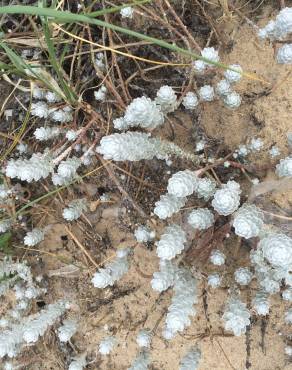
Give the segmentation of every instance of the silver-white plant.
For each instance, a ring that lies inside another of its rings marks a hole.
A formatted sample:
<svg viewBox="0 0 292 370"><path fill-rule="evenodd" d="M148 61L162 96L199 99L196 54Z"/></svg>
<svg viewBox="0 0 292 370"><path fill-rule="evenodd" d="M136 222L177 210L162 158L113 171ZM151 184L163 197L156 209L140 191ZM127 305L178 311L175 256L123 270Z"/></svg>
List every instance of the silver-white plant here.
<svg viewBox="0 0 292 370"><path fill-rule="evenodd" d="M216 288L220 286L221 284L221 280L222 280L219 274L217 273L213 274L208 275L208 280L207 278L208 285L212 287L212 288Z"/></svg>
<svg viewBox="0 0 292 370"><path fill-rule="evenodd" d="M114 347L117 343L117 339L113 336L108 336L104 338L103 338L100 343L99 346L99 353L103 355L107 355L112 351Z"/></svg>
<svg viewBox="0 0 292 370"><path fill-rule="evenodd" d="M292 32L292 8L286 7L280 11L275 20L270 21L265 27L259 30L258 34L260 38L268 38L277 40L281 40L285 38L288 34Z"/></svg>
<svg viewBox="0 0 292 370"><path fill-rule="evenodd" d="M270 307L270 306L267 293L263 291L258 291L252 301L252 306L258 315L264 315L262 316L268 315Z"/></svg>
<svg viewBox="0 0 292 370"><path fill-rule="evenodd" d="M149 348L151 343L152 338L152 334L150 330L145 329L141 329L143 330L140 330L137 336L136 341L139 347Z"/></svg>
<svg viewBox="0 0 292 370"><path fill-rule="evenodd" d="M58 136L61 132L60 128L56 127L41 127L39 128L38 128L34 131L34 135L37 141L46 141L54 138Z"/></svg>
<svg viewBox="0 0 292 370"><path fill-rule="evenodd" d="M76 357L70 364L68 370L83 370L85 367L87 363L86 360L86 356L84 353L83 355Z"/></svg>
<svg viewBox="0 0 292 370"><path fill-rule="evenodd" d="M287 158L281 159L279 164L277 164L276 168L276 172L277 176L282 177L292 177L292 156L288 156Z"/></svg>
<svg viewBox="0 0 292 370"><path fill-rule="evenodd" d="M176 109L177 103L177 97L174 90L170 86L166 85L162 86L161 86L157 93L156 98L155 100L156 104L160 105L163 112L166 113L172 112Z"/></svg>
<svg viewBox="0 0 292 370"><path fill-rule="evenodd" d="M212 250L210 257L210 260L212 264L219 266L224 265L225 261L225 256L221 251L217 250Z"/></svg>
<svg viewBox="0 0 292 370"><path fill-rule="evenodd" d="M228 181L228 183L223 185L220 189L215 192L214 197L212 201L212 205L215 210L221 215L227 216L231 214L236 211L239 206L240 202L240 195L241 191L240 189L240 185L234 181Z"/></svg>
<svg viewBox="0 0 292 370"><path fill-rule="evenodd" d="M129 7L125 7L120 10L120 15L121 13L122 18L130 18L130 19L132 18L134 13L134 9L132 7L128 6Z"/></svg>
<svg viewBox="0 0 292 370"><path fill-rule="evenodd" d="M215 194L216 188L216 182L212 179L206 177L204 178L199 178L197 183L196 192L197 196L200 198L202 198L207 201L208 200Z"/></svg>
<svg viewBox="0 0 292 370"><path fill-rule="evenodd" d="M69 203L68 207L64 208L63 212L62 213L64 219L68 221L72 221L78 219L81 215L87 208L87 204L85 199L75 199Z"/></svg>
<svg viewBox="0 0 292 370"><path fill-rule="evenodd" d="M171 194L177 197L185 197L192 194L196 189L198 183L198 179L194 172L189 170L185 170L183 171L179 171L172 175L168 182L167 190L169 194Z"/></svg>
<svg viewBox="0 0 292 370"><path fill-rule="evenodd" d="M173 259L176 255L181 253L184 248L184 244L186 241L186 234L179 225L173 224L174 225L167 226L164 231L159 241L154 244L157 246L157 253L158 257L165 260L169 260Z"/></svg>
<svg viewBox="0 0 292 370"><path fill-rule="evenodd" d="M189 214L188 219L188 223L194 228L199 230L203 230L207 229L213 225L214 223L214 216L212 212L209 209L205 208L199 208L194 210Z"/></svg>
<svg viewBox="0 0 292 370"><path fill-rule="evenodd" d="M31 105L31 114L34 116L41 118L47 118L49 115L49 108L46 102L40 101L39 102L33 103Z"/></svg>
<svg viewBox="0 0 292 370"><path fill-rule="evenodd" d="M34 246L44 240L44 234L45 236L44 230L38 228L34 228L32 231L28 232L24 238L24 244L28 246Z"/></svg>
<svg viewBox="0 0 292 370"><path fill-rule="evenodd" d="M127 257L130 249L122 249L117 251L116 257L114 261L110 263L104 268L100 268L94 275L91 281L96 288L104 288L108 286L113 286L116 281L120 280L127 271L128 271L129 265Z"/></svg>
<svg viewBox="0 0 292 370"><path fill-rule="evenodd" d="M176 213L185 205L187 200L186 197L177 197L171 194L166 193L168 194L162 195L161 194L160 200L155 203L155 207L153 212L161 219L165 219L172 216L172 215Z"/></svg>
<svg viewBox="0 0 292 370"><path fill-rule="evenodd" d="M234 276L236 282L241 285L248 285L251 281L253 277L253 275L249 269L250 268L242 267L240 268L239 268L235 271Z"/></svg>
<svg viewBox="0 0 292 370"><path fill-rule="evenodd" d="M229 93L224 96L223 101L226 107L230 108L231 109L235 109L239 107L241 103L241 99L240 95L236 92L235 93L234 91Z"/></svg>
<svg viewBox="0 0 292 370"><path fill-rule="evenodd" d="M164 259L160 259L160 269L158 272L154 272L153 274L153 278L151 281L151 285L153 289L154 290L159 292L160 293L166 290L174 285L176 273L177 273L177 266L170 261Z"/></svg>
<svg viewBox="0 0 292 370"><path fill-rule="evenodd" d="M219 96L224 97L232 92L231 86L229 82L225 79L221 79L216 85L215 91Z"/></svg>
<svg viewBox="0 0 292 370"><path fill-rule="evenodd" d="M235 214L234 213L233 225L236 234L247 239L258 236L264 224L263 218L264 220L263 214L259 208L254 205L244 203L242 207L241 206Z"/></svg>
<svg viewBox="0 0 292 370"><path fill-rule="evenodd" d="M7 164L5 172L8 177L13 178L17 178L23 181L31 182L34 181L38 181L42 178L47 178L53 170L53 166L52 157L47 153L34 153L30 159L24 159L20 158L16 160L10 159Z"/></svg>
<svg viewBox="0 0 292 370"><path fill-rule="evenodd" d="M282 295L283 299L287 301L292 302L292 288L291 286L287 288L282 292Z"/></svg>
<svg viewBox="0 0 292 370"><path fill-rule="evenodd" d="M181 360L179 370L197 370L199 367L199 363L201 359L201 352L198 347L191 347Z"/></svg>
<svg viewBox="0 0 292 370"><path fill-rule="evenodd" d="M274 233L275 234L270 234L265 237L261 239L258 245L258 249L262 252L263 255L272 266L278 268L291 268L292 264L292 239L284 234L280 234Z"/></svg>
<svg viewBox="0 0 292 370"><path fill-rule="evenodd" d="M195 109L198 106L199 102L197 97L195 93L193 92L188 92L183 99L182 102L183 105L186 109L191 110Z"/></svg>
<svg viewBox="0 0 292 370"><path fill-rule="evenodd" d="M94 94L95 100L100 101L104 101L106 97L107 92L107 88L103 85L96 91L94 91Z"/></svg>
<svg viewBox="0 0 292 370"><path fill-rule="evenodd" d="M57 170L58 175L59 175L64 178L71 178L75 176L78 168L79 168L81 164L81 160L80 159L76 157L72 157L60 162L60 163Z"/></svg>
<svg viewBox="0 0 292 370"><path fill-rule="evenodd" d="M164 117L160 106L158 105L148 97L143 96L133 100L127 108L125 112L124 119L128 127L141 127L147 129L153 129L163 124L164 122Z"/></svg>
<svg viewBox="0 0 292 370"><path fill-rule="evenodd" d="M276 57L276 59L279 64L292 64L292 44L285 44L279 48Z"/></svg>
<svg viewBox="0 0 292 370"><path fill-rule="evenodd" d="M149 228L145 226L139 225L135 231L134 230L134 235L136 239L139 243L145 243L150 241L154 239L155 237L155 231L153 231Z"/></svg>
<svg viewBox="0 0 292 370"><path fill-rule="evenodd" d="M225 73L224 71L224 76L227 81L231 84L237 82L241 79L243 70L242 69L240 65L236 64L232 64L232 65L227 66L232 69L226 69Z"/></svg>
<svg viewBox="0 0 292 370"><path fill-rule="evenodd" d="M130 368L127 369L130 370L147 370L151 362L151 360L150 355L148 351L143 350L135 359Z"/></svg>
<svg viewBox="0 0 292 370"><path fill-rule="evenodd" d="M58 328L58 336L60 341L63 342L68 342L75 333L76 333L78 324L77 325L77 321L74 319L68 319L63 322L63 325Z"/></svg>
<svg viewBox="0 0 292 370"><path fill-rule="evenodd" d="M250 323L250 314L244 303L237 298L231 298L222 317L225 324L225 330L232 331L235 336L240 336L246 332L246 328Z"/></svg>
<svg viewBox="0 0 292 370"><path fill-rule="evenodd" d="M174 337L176 333L182 331L191 324L190 317L191 316L195 315L196 312L193 306L197 301L197 283L195 279L188 270L180 269L177 274L175 283L174 288L174 295L172 298L171 304L168 309L168 312L166 318L166 327L163 334L166 339L170 339Z"/></svg>
<svg viewBox="0 0 292 370"><path fill-rule="evenodd" d="M205 47L201 52L201 56L214 62L219 62L220 58L217 50L216 50L212 47ZM207 66L210 67L214 67L214 65L202 60L196 60L193 64L196 71L201 72L203 72Z"/></svg>
<svg viewBox="0 0 292 370"><path fill-rule="evenodd" d="M209 85L205 85L199 89L199 96L202 101L207 101L209 102L214 100L215 96L214 89L213 87Z"/></svg>

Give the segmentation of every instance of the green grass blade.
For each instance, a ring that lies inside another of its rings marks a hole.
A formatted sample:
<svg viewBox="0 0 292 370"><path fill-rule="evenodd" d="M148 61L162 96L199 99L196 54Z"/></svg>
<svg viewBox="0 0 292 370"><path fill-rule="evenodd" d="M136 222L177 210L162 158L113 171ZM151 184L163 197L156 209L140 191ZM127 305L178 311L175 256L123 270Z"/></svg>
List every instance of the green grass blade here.
<svg viewBox="0 0 292 370"><path fill-rule="evenodd" d="M222 68L232 70L238 73L239 72L221 63L215 62L203 57L196 54L191 51L182 48L172 44L166 42L166 41L149 36L130 30L130 29L121 27L107 22L92 18L86 15L80 14L76 14L66 11L60 11L52 9L46 8L41 8L30 6L12 5L14 6L5 6L0 8L0 14L21 14L42 16L46 16L63 22L64 23L71 23L78 22L91 24L103 27L108 28L115 31L126 34L135 38L149 42L170 50L176 52L189 56L192 58L201 60L212 65Z"/></svg>
<svg viewBox="0 0 292 370"><path fill-rule="evenodd" d="M61 67L58 62L55 51L54 45L51 38L51 34L47 20L48 19L43 19L42 22L43 29L46 42L48 48L49 58L50 62L58 77L59 82L65 95L66 96L68 101L72 104L76 103L77 99L77 95L75 93L72 88L70 88L63 77L64 74L62 72Z"/></svg>

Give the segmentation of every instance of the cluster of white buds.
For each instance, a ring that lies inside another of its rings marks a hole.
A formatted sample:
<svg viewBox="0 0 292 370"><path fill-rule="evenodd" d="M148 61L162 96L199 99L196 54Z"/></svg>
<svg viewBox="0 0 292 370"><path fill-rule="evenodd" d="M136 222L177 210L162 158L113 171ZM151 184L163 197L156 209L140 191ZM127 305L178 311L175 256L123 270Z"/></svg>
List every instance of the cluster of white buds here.
<svg viewBox="0 0 292 370"><path fill-rule="evenodd" d="M289 156L284 159L281 159L279 164L277 164L276 168L276 172L277 176L282 177L292 177L292 156Z"/></svg>
<svg viewBox="0 0 292 370"><path fill-rule="evenodd" d="M54 92L48 91L45 95L45 99L46 99L48 103L54 103L62 101L62 98Z"/></svg>
<svg viewBox="0 0 292 370"><path fill-rule="evenodd" d="M176 255L181 253L184 248L184 244L186 241L186 234L179 225L173 224L174 225L167 226L159 241L154 244L157 246L157 253L158 257L162 259L169 260L173 259Z"/></svg>
<svg viewBox="0 0 292 370"><path fill-rule="evenodd" d="M150 137L147 134L139 132L127 132L119 134L118 133L107 136L105 136L101 139L100 146L96 148L97 152L103 155L104 159L112 159L116 161L138 161L144 159L152 159L156 157L159 159L168 159L169 155L174 155L178 157L187 159L197 163L199 158L195 155L187 152L183 150L174 143Z"/></svg>
<svg viewBox="0 0 292 370"><path fill-rule="evenodd" d="M292 346L286 346L285 349L285 354L290 357L292 356Z"/></svg>
<svg viewBox="0 0 292 370"><path fill-rule="evenodd" d="M240 189L240 185L234 181L229 181L225 184L220 189L215 192L214 197L212 201L212 205L215 210L221 215L227 216L231 214L236 211L239 206L240 202L240 195L241 191Z"/></svg>
<svg viewBox="0 0 292 370"><path fill-rule="evenodd" d="M197 183L196 192L197 196L200 198L202 198L207 201L208 200L215 194L216 188L216 182L212 179L205 177L207 178L199 178Z"/></svg>
<svg viewBox="0 0 292 370"><path fill-rule="evenodd" d="M62 123L66 123L72 121L73 117L72 115L72 111L71 107L67 106L63 107L65 108L60 109L52 108L49 110L50 116L50 118L54 121Z"/></svg>
<svg viewBox="0 0 292 370"><path fill-rule="evenodd" d="M258 33L259 37L263 39L268 38L277 40L281 40L285 38L288 34L292 32L292 8L286 7L280 11L275 20L271 20L264 28L260 29Z"/></svg>
<svg viewBox="0 0 292 370"><path fill-rule="evenodd" d="M158 272L154 272L152 281L151 282L152 289L159 292L160 293L166 290L174 285L176 273L177 273L177 266L171 263L173 262L164 259L160 259L160 271Z"/></svg>
<svg viewBox="0 0 292 370"><path fill-rule="evenodd" d="M102 72L105 68L104 59L104 54L101 52L100 52L96 54L96 57L94 62L97 68L99 68Z"/></svg>
<svg viewBox="0 0 292 370"><path fill-rule="evenodd" d="M270 234L265 237L261 239L258 245L258 249L261 251L263 255L272 266L276 268L283 268L283 269L291 267L292 263L292 239L284 234Z"/></svg>
<svg viewBox="0 0 292 370"><path fill-rule="evenodd" d="M239 107L241 103L241 99L240 95L236 92L233 91L224 96L223 101L224 103L228 108L235 109Z"/></svg>
<svg viewBox="0 0 292 370"><path fill-rule="evenodd" d="M97 91L94 91L94 96L95 100L100 101L104 101L106 97L107 89L103 84Z"/></svg>
<svg viewBox="0 0 292 370"><path fill-rule="evenodd" d="M248 285L251 281L253 277L253 275L249 269L247 268L239 268L235 271L234 276L235 280L238 284L243 285Z"/></svg>
<svg viewBox="0 0 292 370"><path fill-rule="evenodd" d="M80 133L81 133L81 130L76 130L78 131L73 130L69 130L65 133L67 134L65 135L68 140L71 141L75 141Z"/></svg>
<svg viewBox="0 0 292 370"><path fill-rule="evenodd" d="M49 175L53 170L53 164L51 156L47 153L34 153L30 159L24 159L20 158L16 160L12 159L8 161L5 172L8 177L13 178L17 178L23 181L31 182L40 180L41 178L45 178L49 176Z"/></svg>
<svg viewBox="0 0 292 370"><path fill-rule="evenodd" d="M24 244L28 246L34 246L44 240L44 231L38 228L34 228L32 231L28 232L24 238Z"/></svg>
<svg viewBox="0 0 292 370"><path fill-rule="evenodd" d="M203 230L207 229L213 225L214 223L214 216L210 210L206 208L199 208L195 210L194 210L189 214L188 219L188 223L194 228L199 230Z"/></svg>
<svg viewBox="0 0 292 370"><path fill-rule="evenodd" d="M192 194L196 189L198 183L198 179L194 172L189 170L183 170L185 171L180 171L172 175L168 182L167 190L169 194L171 194L177 197L185 197Z"/></svg>
<svg viewBox="0 0 292 370"><path fill-rule="evenodd" d="M174 295L172 298L171 304L168 309L166 320L166 327L163 334L166 339L170 339L174 337L178 331L182 331L191 324L189 316L193 316L196 312L192 306L197 302L197 282L188 270L180 269L177 273L174 288Z"/></svg>
<svg viewBox="0 0 292 370"><path fill-rule="evenodd" d="M201 52L201 56L213 62L219 62L220 58L217 50L216 50L212 47L205 47ZM214 65L209 63L206 61L201 60L197 59L193 64L194 67L197 72L202 72L206 69L207 65L209 67L213 67Z"/></svg>
<svg viewBox="0 0 292 370"><path fill-rule="evenodd" d="M287 324L292 324L292 308L290 308L285 314L285 320Z"/></svg>
<svg viewBox="0 0 292 370"><path fill-rule="evenodd" d="M272 146L270 150L269 151L270 156L273 158L274 158L280 155L280 151L278 147L276 146Z"/></svg>
<svg viewBox="0 0 292 370"><path fill-rule="evenodd" d="M160 105L162 111L165 113L173 112L176 108L177 104L177 97L174 90L169 86L167 85L163 85L165 86L161 86L157 93L156 98L155 100L156 104Z"/></svg>
<svg viewBox="0 0 292 370"><path fill-rule="evenodd" d="M268 298L268 294L265 292L259 291L261 292L257 292L255 297L253 298L252 302L252 306L258 315L264 315L262 316L268 315L270 306L269 303Z"/></svg>
<svg viewBox="0 0 292 370"><path fill-rule="evenodd" d="M70 179L76 176L76 172L78 168L79 168L81 164L81 160L80 159L76 157L72 157L60 162L60 163L57 170L58 175L62 177L63 178Z"/></svg>
<svg viewBox="0 0 292 370"><path fill-rule="evenodd" d="M68 342L75 333L76 333L77 329L77 324L76 320L69 319L64 321L62 326L58 328L58 336L60 341L63 342Z"/></svg>
<svg viewBox="0 0 292 370"><path fill-rule="evenodd" d="M70 364L68 370L83 370L85 367L87 363L86 360L86 355L82 355L80 356L75 358Z"/></svg>
<svg viewBox="0 0 292 370"><path fill-rule="evenodd" d="M145 226L139 225L137 229L134 231L134 235L138 243L145 243L150 241L154 239L155 237L155 231L150 230L149 228Z"/></svg>
<svg viewBox="0 0 292 370"><path fill-rule="evenodd" d="M208 285L212 287L212 288L216 288L220 286L221 282L221 278L219 274L215 273L216 274L212 274L208 275Z"/></svg>
<svg viewBox="0 0 292 370"><path fill-rule="evenodd" d="M46 118L48 117L50 112L49 113L49 108L46 102L40 101L39 102L33 103L31 105L31 114L34 116L41 118Z"/></svg>
<svg viewBox="0 0 292 370"><path fill-rule="evenodd" d="M130 370L146 370L148 369L151 362L151 359L148 351L143 350L135 359L130 368L127 369Z"/></svg>
<svg viewBox="0 0 292 370"><path fill-rule="evenodd" d="M9 230L12 225L12 221L10 220L3 220L5 221L1 221L0 224L0 234L3 233L4 233L8 230Z"/></svg>
<svg viewBox="0 0 292 370"><path fill-rule="evenodd" d="M291 286L287 288L282 292L282 298L287 301L291 302L292 300L292 288Z"/></svg>
<svg viewBox="0 0 292 370"><path fill-rule="evenodd" d="M132 7L128 6L129 7L125 7L120 10L120 15L121 13L122 18L128 18L132 19L134 11L134 9Z"/></svg>
<svg viewBox="0 0 292 370"><path fill-rule="evenodd" d="M231 86L229 82L225 79L221 79L217 84L215 89L217 94L221 97L225 97L227 95L232 92Z"/></svg>
<svg viewBox="0 0 292 370"><path fill-rule="evenodd" d="M210 260L212 264L219 266L224 265L225 261L225 256L221 251L217 250L212 250L210 257Z"/></svg>
<svg viewBox="0 0 292 370"><path fill-rule="evenodd" d="M199 366L199 363L201 359L201 352L198 347L191 347L184 357L181 359L180 364L179 370L197 370Z"/></svg>
<svg viewBox="0 0 292 370"><path fill-rule="evenodd" d="M62 214L64 219L68 221L72 221L77 219L81 216L82 212L86 210L87 208L87 204L85 199L76 199L72 201L71 201L68 206L64 209Z"/></svg>
<svg viewBox="0 0 292 370"><path fill-rule="evenodd" d="M44 309L38 313L27 317L23 318L19 323L10 325L9 329L6 329L0 333L0 357L4 357L6 355L9 357L15 357L20 350L22 345L25 343L33 343L37 342L38 338L43 335L49 326L53 325L56 320L64 313L67 307L64 301L60 301L49 305Z"/></svg>
<svg viewBox="0 0 292 370"><path fill-rule="evenodd" d="M153 159L159 153L159 149L154 141L151 140L147 134L138 132L126 132L128 133L114 134L108 136L104 136L101 140L100 145L96 150L98 153L102 154L105 159L112 159L116 161L138 161L144 159Z"/></svg>
<svg viewBox="0 0 292 370"><path fill-rule="evenodd" d="M187 200L186 197L177 197L171 194L166 193L168 194L162 195L161 194L160 200L155 203L155 207L153 212L161 219L165 219L172 216L173 214L178 212L186 203Z"/></svg>
<svg viewBox="0 0 292 370"><path fill-rule="evenodd" d="M151 331L146 329L141 329L143 330L140 330L137 336L137 338L136 340L139 347L149 348L151 343L152 337Z"/></svg>
<svg viewBox="0 0 292 370"><path fill-rule="evenodd" d="M233 226L235 230L235 234L236 234L247 239L258 236L264 224L263 219L264 219L263 214L255 205L245 203L238 210L234 215Z"/></svg>
<svg viewBox="0 0 292 370"><path fill-rule="evenodd" d="M189 110L193 110L194 109L198 106L199 102L197 97L195 93L193 92L188 92L184 97L182 101L183 106L187 109Z"/></svg>
<svg viewBox="0 0 292 370"><path fill-rule="evenodd" d="M250 314L247 308L246 309L246 304L242 303L239 299L235 298L231 298L223 315L222 318L225 323L225 330L232 331L235 336L239 336L246 332L246 328L250 323Z"/></svg>
<svg viewBox="0 0 292 370"><path fill-rule="evenodd" d="M27 153L28 149L28 145L24 143L19 143L16 147L16 149L21 156L22 154Z"/></svg>
<svg viewBox="0 0 292 370"><path fill-rule="evenodd" d="M264 144L262 140L259 138L252 138L249 144L249 146L248 146L251 151L255 152L259 152L262 148Z"/></svg>
<svg viewBox="0 0 292 370"><path fill-rule="evenodd" d="M129 253L129 249L122 249L117 251L116 255L116 259L110 263L104 268L99 269L94 275L91 281L96 288L104 288L108 286L113 286L115 282L121 279L124 274L128 271L129 265L127 257Z"/></svg>
<svg viewBox="0 0 292 370"><path fill-rule="evenodd" d="M39 128L38 128L34 131L34 135L37 141L44 141L52 139L56 137L62 132L60 128L54 127L41 127Z"/></svg>
<svg viewBox="0 0 292 370"><path fill-rule="evenodd" d="M225 69L224 75L225 79L231 84L238 82L241 79L242 75L242 71L243 73L241 66L236 64L232 64L234 65L230 65L227 67L231 69Z"/></svg>
<svg viewBox="0 0 292 370"><path fill-rule="evenodd" d="M148 97L143 96L133 100L130 104L126 109L125 114L123 118L123 122L122 126L118 120L118 126L120 126L124 129L131 127L140 127L151 130L163 124L164 122L164 117L160 105L158 105ZM114 127L118 129L120 127Z"/></svg>
<svg viewBox="0 0 292 370"><path fill-rule="evenodd" d="M117 343L117 339L113 336L108 336L104 338L103 338L100 343L99 346L99 353L103 355L107 355L112 351L114 347Z"/></svg>
<svg viewBox="0 0 292 370"><path fill-rule="evenodd" d="M207 102L213 101L215 97L214 88L212 86L208 85L204 85L204 86L200 88L198 94L199 92L199 96L201 100L202 101L209 101Z"/></svg>
<svg viewBox="0 0 292 370"><path fill-rule="evenodd" d="M292 44L286 44L279 48L277 54L276 59L279 64L292 64Z"/></svg>

